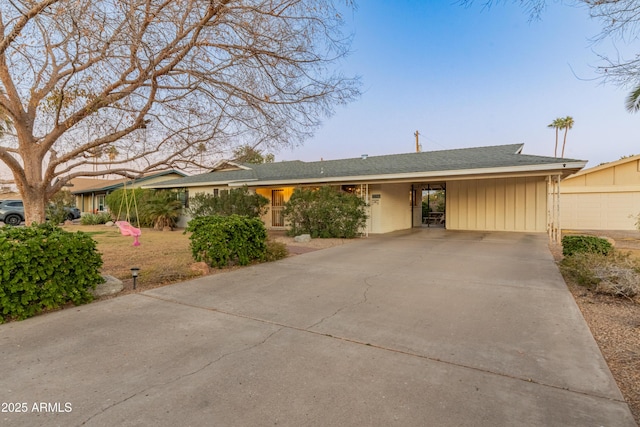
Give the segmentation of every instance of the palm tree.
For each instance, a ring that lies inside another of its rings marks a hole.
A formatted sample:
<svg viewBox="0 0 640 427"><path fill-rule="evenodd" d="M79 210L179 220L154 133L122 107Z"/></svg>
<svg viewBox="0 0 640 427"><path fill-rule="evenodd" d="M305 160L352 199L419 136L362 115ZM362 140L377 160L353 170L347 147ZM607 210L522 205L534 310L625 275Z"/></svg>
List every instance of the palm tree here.
<svg viewBox="0 0 640 427"><path fill-rule="evenodd" d="M108 150L107 151L107 155L109 159L110 162L113 162L119 154L119 153L116 147L114 146L109 146Z"/></svg>
<svg viewBox="0 0 640 427"><path fill-rule="evenodd" d="M566 117L562 119L563 125L564 130L565 130L563 142L562 151L561 157L564 158L565 147L566 143L566 139L568 131L569 130L573 127L574 123L574 119L570 116L566 116Z"/></svg>
<svg viewBox="0 0 640 427"><path fill-rule="evenodd" d="M630 112L636 112L640 110L640 84L630 93L626 99L625 105L627 110Z"/></svg>
<svg viewBox="0 0 640 427"><path fill-rule="evenodd" d="M199 143L197 147L197 150L200 155L200 167L204 169L204 154L205 154L207 149L205 144L203 143Z"/></svg>
<svg viewBox="0 0 640 427"><path fill-rule="evenodd" d="M552 123L547 126L549 128L554 128L555 130L555 140L554 157L557 157L558 139L559 129L563 128L564 126L563 119L561 118L556 118Z"/></svg>
<svg viewBox="0 0 640 427"><path fill-rule="evenodd" d="M98 167L97 162L98 162L98 158L102 156L103 154L103 148L99 146L97 146L87 150L88 154L89 157L93 158L94 161L93 166L93 171L97 171Z"/></svg>
<svg viewBox="0 0 640 427"><path fill-rule="evenodd" d="M110 145L106 151L108 159L109 159L110 163L113 163L119 154L119 153L116 147L112 145ZM110 170L111 164L107 166Z"/></svg>

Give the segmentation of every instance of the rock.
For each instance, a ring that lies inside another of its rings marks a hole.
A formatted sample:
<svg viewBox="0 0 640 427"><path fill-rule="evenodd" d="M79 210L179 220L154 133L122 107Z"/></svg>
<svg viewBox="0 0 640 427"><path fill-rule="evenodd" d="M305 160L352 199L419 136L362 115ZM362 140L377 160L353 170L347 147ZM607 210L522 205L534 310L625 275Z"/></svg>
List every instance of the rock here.
<svg viewBox="0 0 640 427"><path fill-rule="evenodd" d="M311 237L310 234L301 234L303 235L295 236L293 241L301 243L305 242L309 242L311 241Z"/></svg>
<svg viewBox="0 0 640 427"><path fill-rule="evenodd" d="M208 265L204 262L197 262L192 264L191 264L190 268L192 271L200 273L202 275L206 275L210 273L210 269Z"/></svg>
<svg viewBox="0 0 640 427"><path fill-rule="evenodd" d="M162 230L163 232L172 231L173 231L173 228L169 226L164 226Z"/></svg>
<svg viewBox="0 0 640 427"><path fill-rule="evenodd" d="M97 285L95 289L90 292L96 297L114 295L118 293L122 290L124 286L122 281L110 275L102 275L105 281L105 282Z"/></svg>
<svg viewBox="0 0 640 427"><path fill-rule="evenodd" d="M106 227L110 227L114 226L114 222L112 221L108 221L104 224Z"/></svg>

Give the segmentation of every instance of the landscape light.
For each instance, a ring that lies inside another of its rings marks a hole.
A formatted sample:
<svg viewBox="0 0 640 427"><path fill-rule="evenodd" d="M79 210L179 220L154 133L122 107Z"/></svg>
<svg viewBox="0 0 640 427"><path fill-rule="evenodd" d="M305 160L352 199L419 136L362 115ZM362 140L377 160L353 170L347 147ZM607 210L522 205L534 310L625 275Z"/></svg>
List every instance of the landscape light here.
<svg viewBox="0 0 640 427"><path fill-rule="evenodd" d="M134 267L130 269L132 274L133 280L133 289L136 289L136 283L140 268L136 267Z"/></svg>

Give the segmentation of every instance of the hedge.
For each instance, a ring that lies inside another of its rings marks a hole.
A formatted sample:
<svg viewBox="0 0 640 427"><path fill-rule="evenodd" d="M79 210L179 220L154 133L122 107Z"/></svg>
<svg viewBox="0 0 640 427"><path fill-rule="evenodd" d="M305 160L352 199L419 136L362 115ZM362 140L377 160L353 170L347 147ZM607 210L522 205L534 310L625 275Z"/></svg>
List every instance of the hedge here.
<svg viewBox="0 0 640 427"><path fill-rule="evenodd" d="M190 243L193 258L198 262L205 261L208 265L220 268L233 264L246 265L255 260L263 260L265 256L267 235L265 227L261 220L238 215L222 216L215 215L195 218L189 222L185 232L191 232Z"/></svg>
<svg viewBox="0 0 640 427"><path fill-rule="evenodd" d="M77 305L89 302L94 298L89 291L104 279L98 273L103 261L94 241L89 235L81 232L71 233L51 224L42 224L25 227L5 227L0 230L0 323L10 320L28 318L48 309L56 309L70 302Z"/></svg>

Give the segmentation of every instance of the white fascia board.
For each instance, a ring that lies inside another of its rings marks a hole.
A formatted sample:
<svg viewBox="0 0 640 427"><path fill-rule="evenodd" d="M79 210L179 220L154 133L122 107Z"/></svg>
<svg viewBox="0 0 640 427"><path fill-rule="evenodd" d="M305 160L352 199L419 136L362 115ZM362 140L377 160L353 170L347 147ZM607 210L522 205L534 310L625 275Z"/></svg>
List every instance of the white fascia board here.
<svg viewBox="0 0 640 427"><path fill-rule="evenodd" d="M371 182L376 181L380 182L391 181L413 181L434 179L453 178L463 179L473 176L491 175L486 178L494 178L501 175L506 176L511 176L519 174L531 176L535 174L539 175L556 174L575 169L579 170L586 165L587 161L577 161L579 162L515 166L453 170L419 172L379 175L366 175L331 177L317 177L305 179L297 179L262 181L261 180L229 182L230 187L249 185L270 186L289 186L307 184L350 182L357 182L362 181Z"/></svg>
<svg viewBox="0 0 640 427"><path fill-rule="evenodd" d="M151 189L162 188L185 188L198 187L235 186L240 186L249 185L249 183L256 180L245 180L241 181L210 181L196 182L180 185L173 185L160 183L152 185L141 186L141 188ZM236 182L239 185L235 185Z"/></svg>

